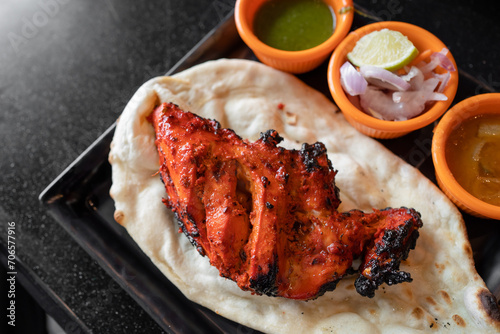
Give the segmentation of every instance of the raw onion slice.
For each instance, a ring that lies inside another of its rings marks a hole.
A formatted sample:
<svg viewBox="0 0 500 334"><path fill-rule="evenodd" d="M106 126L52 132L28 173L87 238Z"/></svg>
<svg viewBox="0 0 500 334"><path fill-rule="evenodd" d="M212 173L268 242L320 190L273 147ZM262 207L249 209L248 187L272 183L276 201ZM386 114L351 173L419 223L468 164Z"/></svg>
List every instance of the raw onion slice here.
<svg viewBox="0 0 500 334"><path fill-rule="evenodd" d="M370 65L360 66L360 72L366 80L369 83L381 88L399 91L405 91L410 88L410 84L406 81L397 75L385 69Z"/></svg>
<svg viewBox="0 0 500 334"><path fill-rule="evenodd" d="M413 65L407 75L403 76L402 75L402 79L409 82L410 86L409 90L417 90L421 89L425 79L424 74L416 67L414 66Z"/></svg>
<svg viewBox="0 0 500 334"><path fill-rule="evenodd" d="M394 103L391 94L387 94L383 91L373 86L369 85L365 93L359 97L360 99L360 103L363 109L374 117L385 120L398 121L405 120L412 116L405 115L408 113L410 115L417 115L424 109L415 109L413 105L411 111L406 105L406 103Z"/></svg>
<svg viewBox="0 0 500 334"><path fill-rule="evenodd" d="M444 101L448 100L448 98L445 94L438 92L434 92L430 94L428 101Z"/></svg>
<svg viewBox="0 0 500 334"><path fill-rule="evenodd" d="M435 58L438 63L439 66L448 71L452 72L456 70L455 67L451 61L446 55L448 53L448 49L445 48L439 52L434 52L430 57L432 62Z"/></svg>
<svg viewBox="0 0 500 334"><path fill-rule="evenodd" d="M440 84L436 92L441 93L445 90L444 89L448 83L451 78L451 73L447 71L448 72L446 72L442 74L438 74L434 73L434 77L438 78L440 80Z"/></svg>
<svg viewBox="0 0 500 334"><path fill-rule="evenodd" d="M392 96L392 100L396 103L408 103L415 99L420 100L424 104L429 101L446 101L448 97L444 94L435 92L423 91L407 91L405 92L394 92Z"/></svg>
<svg viewBox="0 0 500 334"><path fill-rule="evenodd" d="M402 92L395 92L392 94L392 98L395 103L403 102L408 103L414 99L418 99L420 103L425 103L430 100L434 98L441 99L443 94L437 95L433 94L435 89L439 83L439 79L435 78L431 78L424 81L421 85L418 90L414 90Z"/></svg>
<svg viewBox="0 0 500 334"><path fill-rule="evenodd" d="M405 68L406 74L400 76L394 73L379 67L366 65L360 67L358 72L354 66L347 61L341 68L341 84L350 97L354 104L373 116L380 119L394 121L401 121L410 119L422 113L429 102L440 101L445 101L449 98L443 92L451 77L451 72L456 70L453 64L446 56L449 50L444 47L443 51L431 53L429 62L422 61L418 65ZM439 66L446 71L441 74L433 71Z"/></svg>
<svg viewBox="0 0 500 334"><path fill-rule="evenodd" d="M440 62L438 58L437 57L433 57L429 62L423 62L419 67L419 68L422 72L422 73L426 74L430 73L436 69Z"/></svg>
<svg viewBox="0 0 500 334"><path fill-rule="evenodd" d="M340 67L340 81L343 88L348 94L352 96L356 96L364 93L366 89L367 85L367 81L365 79L348 60Z"/></svg>
<svg viewBox="0 0 500 334"><path fill-rule="evenodd" d="M446 70L450 72L456 71L455 67L451 61L446 55L448 53L448 49L444 48L439 52L433 52L430 56L430 61L427 63L423 62L423 63L420 67L421 71L425 74L435 70L439 66Z"/></svg>
<svg viewBox="0 0 500 334"><path fill-rule="evenodd" d="M387 93L383 90L371 85L368 86L365 94L360 95L360 104L363 109L377 118L394 121L401 121L410 119L422 113L425 109L426 103L433 101L447 100L447 96L441 93L437 93L434 91L440 80L436 78L432 78L424 81L419 90L400 91Z"/></svg>
<svg viewBox="0 0 500 334"><path fill-rule="evenodd" d="M420 70L417 67L413 66L409 69L408 71L406 67L407 74L401 76L402 79L408 82L414 78L422 74Z"/></svg>

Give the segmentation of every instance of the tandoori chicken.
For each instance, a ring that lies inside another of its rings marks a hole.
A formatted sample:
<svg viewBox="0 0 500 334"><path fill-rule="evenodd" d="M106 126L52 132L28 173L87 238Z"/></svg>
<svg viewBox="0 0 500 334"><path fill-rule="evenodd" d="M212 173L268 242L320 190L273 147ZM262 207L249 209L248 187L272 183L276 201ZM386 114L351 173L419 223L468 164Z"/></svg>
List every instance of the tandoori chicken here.
<svg viewBox="0 0 500 334"><path fill-rule="evenodd" d="M160 176L165 186L167 195L163 201L174 213L183 232L201 255L207 256L223 277L234 280L240 288L254 293L303 300L313 299L334 288L344 276L359 273L355 283L356 290L363 296L373 297L376 289L382 284L393 284L412 281L410 274L399 269L401 261L406 259L410 250L415 247L422 222L418 211L408 208L388 208L365 213L359 210L339 212L339 191L334 181L337 172L333 168L322 143L304 144L300 150L289 150L277 145L283 140L275 130L269 130L254 142L242 139L233 130L222 128L217 121L202 118L192 113L183 111L176 104L164 103L157 107L149 118L156 132L156 143L160 160ZM358 258L361 264L355 269L352 261Z"/></svg>

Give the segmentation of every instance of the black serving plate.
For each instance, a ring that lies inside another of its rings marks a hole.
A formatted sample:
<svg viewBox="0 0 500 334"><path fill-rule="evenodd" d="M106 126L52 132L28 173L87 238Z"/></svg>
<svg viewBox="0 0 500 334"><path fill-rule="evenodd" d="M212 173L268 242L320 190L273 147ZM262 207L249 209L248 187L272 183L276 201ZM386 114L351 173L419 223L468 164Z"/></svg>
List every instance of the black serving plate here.
<svg viewBox="0 0 500 334"><path fill-rule="evenodd" d="M108 161L109 148L115 128L113 124L40 194L40 200L52 215L62 226L146 311L168 333L214 333L257 332L225 318L187 299L156 267L131 238L123 227L113 220L114 204L109 194L111 183L111 167ZM232 12L166 74L172 74L208 60L222 58L238 58L257 59L237 35ZM500 297L500 281L494 274L500 265L500 225L497 221L480 219L464 214L474 254L477 270L495 296ZM434 171L431 156L432 125L400 138L380 141L396 154L421 170L424 175L435 182ZM494 90L461 71L458 91L454 103L470 96ZM331 98L326 79L327 61L317 69L297 77ZM379 19L366 15L367 11L357 7L352 30Z"/></svg>

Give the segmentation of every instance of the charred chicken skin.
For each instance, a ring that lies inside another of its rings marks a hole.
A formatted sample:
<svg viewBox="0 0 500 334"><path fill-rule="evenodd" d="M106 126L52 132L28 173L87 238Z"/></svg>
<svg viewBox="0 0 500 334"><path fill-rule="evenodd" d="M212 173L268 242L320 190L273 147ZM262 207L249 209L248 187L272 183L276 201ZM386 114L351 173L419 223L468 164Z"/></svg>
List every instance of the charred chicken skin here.
<svg viewBox="0 0 500 334"><path fill-rule="evenodd" d="M223 277L234 280L240 288L254 293L303 300L313 299L334 288L342 277L360 272L355 282L356 290L363 296L373 297L376 289L383 283L392 284L411 281L410 274L399 270L400 263L415 246L422 223L418 211L406 208L375 210L369 214L354 210L342 213L337 210L340 203L337 188L334 183L336 172L332 167L322 143L304 144L300 150L288 150L277 146L282 139L275 130L266 131L255 143L243 140L233 130L222 128L217 121L205 119L189 112L185 112L175 105L166 103L157 107L150 117L156 133L156 143L160 159L160 175L168 195L163 201L175 214L182 230L201 255L207 256ZM352 261L361 258L361 266L354 271Z"/></svg>

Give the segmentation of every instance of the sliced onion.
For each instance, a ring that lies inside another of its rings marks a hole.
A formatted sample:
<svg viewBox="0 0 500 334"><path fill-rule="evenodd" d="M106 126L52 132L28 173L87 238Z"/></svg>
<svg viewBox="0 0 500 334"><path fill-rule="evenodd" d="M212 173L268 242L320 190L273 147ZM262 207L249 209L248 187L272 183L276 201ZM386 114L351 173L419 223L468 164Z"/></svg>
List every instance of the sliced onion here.
<svg viewBox="0 0 500 334"><path fill-rule="evenodd" d="M448 49L444 49L440 52L436 52L432 53L430 57L432 62L435 58L437 61L439 66L440 66L444 69L451 72L456 71L455 67L452 62L446 55L448 53Z"/></svg>
<svg viewBox="0 0 500 334"><path fill-rule="evenodd" d="M424 80L419 90L398 91L394 92L388 92L368 84L365 94L360 95L360 104L363 109L371 114L375 117L380 118L385 120L398 121L406 120L415 117L424 111L427 102L434 101L447 100L446 95L434 91L436 87L439 83L439 79L435 78Z"/></svg>
<svg viewBox="0 0 500 334"><path fill-rule="evenodd" d="M435 89L439 83L439 79L435 78L431 78L424 81L419 89L410 91L402 92L394 92L392 96L393 102L398 103L409 103L415 100L417 103L424 104L428 101L434 101L436 97L437 99L441 99L443 94L435 95Z"/></svg>
<svg viewBox="0 0 500 334"><path fill-rule="evenodd" d="M420 90L424 82L424 75L420 69L414 66L413 65L407 75L403 76L402 78L410 83L410 89L408 90Z"/></svg>
<svg viewBox="0 0 500 334"><path fill-rule="evenodd" d="M413 66L409 69L409 72L407 69L407 74L400 77L404 80L408 82L412 79L421 74L421 72L417 67Z"/></svg>
<svg viewBox="0 0 500 334"><path fill-rule="evenodd" d="M394 92L392 95L392 99L394 103L409 103L414 100L418 100L424 104L430 101L445 101L448 99L447 96L441 93L425 91L407 91L405 92Z"/></svg>
<svg viewBox="0 0 500 334"><path fill-rule="evenodd" d="M451 76L450 72L446 72L443 74L434 74L434 77L438 78L440 80L440 84L437 90L435 90L439 93L441 93L443 92L451 77Z"/></svg>
<svg viewBox="0 0 500 334"><path fill-rule="evenodd" d="M425 80L423 84L422 85L421 90L429 92L431 92L435 91L436 88L440 81L436 78L430 78L426 80Z"/></svg>
<svg viewBox="0 0 500 334"><path fill-rule="evenodd" d="M425 61L419 66L419 68L424 74L425 74L429 73L435 70L436 67L440 64L440 60L436 57L432 58L431 59L427 64Z"/></svg>
<svg viewBox="0 0 500 334"><path fill-rule="evenodd" d="M403 79L397 75L387 70L374 66L366 65L360 67L360 72L363 76L369 83L381 88L400 91L404 91L410 89L410 84Z"/></svg>
<svg viewBox="0 0 500 334"><path fill-rule="evenodd" d="M416 66L405 68L408 74L400 76L392 72L375 66L361 66L358 71L347 61L341 68L341 83L346 91L361 109L377 118L394 121L403 121L417 116L423 112L429 102L438 101L445 101L449 98L443 92L451 77L450 72L456 70L449 58L445 56L449 50L445 48L439 52L432 53L429 62L423 61ZM446 72L442 74L433 72L438 66L442 67ZM364 84L361 84L360 76L363 80ZM359 94L359 99L354 96Z"/></svg>
<svg viewBox="0 0 500 334"><path fill-rule="evenodd" d="M405 120L412 116L410 115L417 115L424 110L416 109L414 105L410 106L405 103L394 103L390 94L385 93L384 91L376 88L376 87L369 85L364 95L360 95L360 103L363 109L364 110L373 116L380 119L394 121Z"/></svg>
<svg viewBox="0 0 500 334"><path fill-rule="evenodd" d="M445 48L439 52L433 52L430 56L430 61L427 63L423 62L419 67L424 74L429 73L434 70L438 66L439 66L446 70L452 72L457 70L451 61L446 55L448 53L448 49Z"/></svg>
<svg viewBox="0 0 500 334"><path fill-rule="evenodd" d="M364 93L366 89L367 85L367 81L365 79L348 60L340 67L340 81L343 88L348 94L352 96L356 96Z"/></svg>
<svg viewBox="0 0 500 334"><path fill-rule="evenodd" d="M448 100L448 98L445 94L437 92L434 92L430 94L428 101L444 101Z"/></svg>

